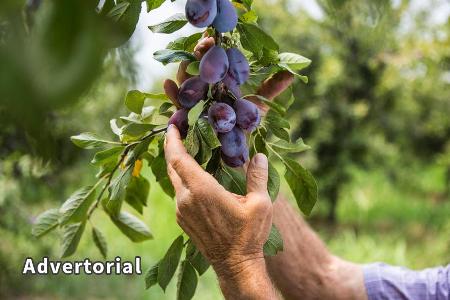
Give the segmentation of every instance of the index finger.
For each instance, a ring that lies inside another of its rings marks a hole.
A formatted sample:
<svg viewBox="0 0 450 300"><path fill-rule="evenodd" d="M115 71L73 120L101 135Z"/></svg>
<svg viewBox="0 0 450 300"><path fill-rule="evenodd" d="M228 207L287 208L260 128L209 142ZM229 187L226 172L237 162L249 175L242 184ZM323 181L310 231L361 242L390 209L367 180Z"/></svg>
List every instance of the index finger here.
<svg viewBox="0 0 450 300"><path fill-rule="evenodd" d="M185 185L190 186L194 182L199 180L199 177L207 174L200 166L187 152L182 142L178 129L174 125L170 125L167 131L166 137L165 150L165 156L167 164L171 166L173 169L179 176Z"/></svg>

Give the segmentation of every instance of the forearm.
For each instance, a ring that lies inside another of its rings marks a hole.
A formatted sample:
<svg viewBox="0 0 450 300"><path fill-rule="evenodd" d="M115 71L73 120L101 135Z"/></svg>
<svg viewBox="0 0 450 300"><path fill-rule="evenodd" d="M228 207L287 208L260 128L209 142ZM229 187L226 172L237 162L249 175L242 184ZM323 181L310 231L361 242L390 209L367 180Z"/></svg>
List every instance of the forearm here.
<svg viewBox="0 0 450 300"><path fill-rule="evenodd" d="M364 286L362 268L358 265L346 262L334 256L329 252L324 244L301 217L299 213L281 196L274 204L274 214L273 221L282 234L284 242L284 251L273 257L266 258L266 262L269 273L274 283L286 299L367 299Z"/></svg>
<svg viewBox="0 0 450 300"><path fill-rule="evenodd" d="M261 258L249 260L233 266L232 268L215 268L223 295L227 299L258 300L266 300L279 299L268 274L265 263L262 257Z"/></svg>

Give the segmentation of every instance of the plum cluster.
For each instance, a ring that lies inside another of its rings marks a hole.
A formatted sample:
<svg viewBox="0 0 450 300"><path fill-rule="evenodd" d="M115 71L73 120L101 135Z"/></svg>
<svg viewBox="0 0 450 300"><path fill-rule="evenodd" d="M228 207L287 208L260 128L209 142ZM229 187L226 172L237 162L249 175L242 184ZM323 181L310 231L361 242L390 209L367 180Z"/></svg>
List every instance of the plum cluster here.
<svg viewBox="0 0 450 300"><path fill-rule="evenodd" d="M187 0L185 11L188 21L193 25L200 28L211 26L215 28L217 32L224 33L232 30L237 26L238 17L235 8L229 0Z"/></svg>
<svg viewBox="0 0 450 300"><path fill-rule="evenodd" d="M258 107L252 102L241 98L239 86L247 81L249 74L249 64L244 55L237 48L230 48L226 50L219 46L214 46L205 53L200 62L200 75L187 79L180 87L177 100L182 108L175 113L169 120L169 124L175 124L180 131L182 137L186 137L188 130L188 111L201 100L209 99L201 117L207 119L215 131L221 143L221 153L222 159L229 167L240 167L248 160L249 154L245 132L250 133L258 127L261 119ZM208 99L210 85L212 98Z"/></svg>

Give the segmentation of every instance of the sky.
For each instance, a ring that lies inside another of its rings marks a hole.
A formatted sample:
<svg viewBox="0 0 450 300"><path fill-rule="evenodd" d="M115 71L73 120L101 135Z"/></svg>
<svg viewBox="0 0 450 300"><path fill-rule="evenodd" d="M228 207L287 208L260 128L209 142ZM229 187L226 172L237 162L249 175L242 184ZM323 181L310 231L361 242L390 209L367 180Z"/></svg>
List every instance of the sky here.
<svg viewBox="0 0 450 300"><path fill-rule="evenodd" d="M173 74L176 69L176 64L171 64L164 66L153 59L153 53L158 50L165 48L168 43L182 36L186 36L203 30L194 27L189 24L180 30L172 34L154 34L147 27L159 23L176 13L184 12L185 0L172 2L167 1L159 8L148 13L144 7L136 30L131 40L132 45L137 51L135 55L135 60L138 67L138 80L136 88L141 90L146 91L154 84L155 79L159 81L164 74ZM290 0L293 10L304 10L313 18L320 19L323 15L320 8L315 0ZM450 13L450 1L446 0L437 0L438 4L433 5L434 8L432 22L437 23L445 22ZM412 12L431 5L432 0L412 0L411 6ZM393 0L395 4L401 0Z"/></svg>

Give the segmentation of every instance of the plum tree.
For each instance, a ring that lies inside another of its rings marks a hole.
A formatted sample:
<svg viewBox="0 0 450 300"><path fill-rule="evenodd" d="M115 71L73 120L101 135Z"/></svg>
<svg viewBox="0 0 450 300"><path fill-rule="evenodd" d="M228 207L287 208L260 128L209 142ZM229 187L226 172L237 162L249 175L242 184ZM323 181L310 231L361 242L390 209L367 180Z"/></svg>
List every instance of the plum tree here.
<svg viewBox="0 0 450 300"><path fill-rule="evenodd" d="M252 102L244 99L240 99L235 102L234 106L236 113L236 124L242 129L251 132L255 130L259 125L261 119L258 107Z"/></svg>
<svg viewBox="0 0 450 300"><path fill-rule="evenodd" d="M216 17L217 13L217 0L188 0L186 3L185 10L186 16L189 22L193 25L200 28L206 27L212 24L212 23Z"/></svg>
<svg viewBox="0 0 450 300"><path fill-rule="evenodd" d="M212 24L213 26L218 32L223 33L231 31L236 27L238 19L237 15L236 10L233 5L229 0L217 0L217 15L214 20Z"/></svg>
<svg viewBox="0 0 450 300"><path fill-rule="evenodd" d="M168 125L172 124L176 126L178 129L182 138L185 138L187 135L189 127L188 120L188 110L184 108L178 110L169 118Z"/></svg>
<svg viewBox="0 0 450 300"><path fill-rule="evenodd" d="M214 84L222 80L226 75L229 67L229 63L227 55L225 51L222 47L218 46L212 46L203 57L200 63L199 70L200 68L200 78L205 82L212 84Z"/></svg>
<svg viewBox="0 0 450 300"><path fill-rule="evenodd" d="M246 138L244 132L238 127L234 127L231 131L224 133L219 133L218 135L221 145L221 149L224 154L229 157L236 157L243 154L247 147L246 142Z"/></svg>
<svg viewBox="0 0 450 300"><path fill-rule="evenodd" d="M234 127L236 123L236 114L232 107L225 103L215 103L209 108L208 115L208 119L210 123L216 131L216 132L223 133L231 131Z"/></svg>
<svg viewBox="0 0 450 300"><path fill-rule="evenodd" d="M248 60L246 58L237 48L229 48L226 52L229 62L229 68L227 76L229 77L228 80L232 79L239 85L243 84L248 80L250 71Z"/></svg>
<svg viewBox="0 0 450 300"><path fill-rule="evenodd" d="M179 90L178 97L178 101L183 108L190 109L201 100L206 100L209 87L207 83L203 81L200 77L196 76L186 80L181 86Z"/></svg>

